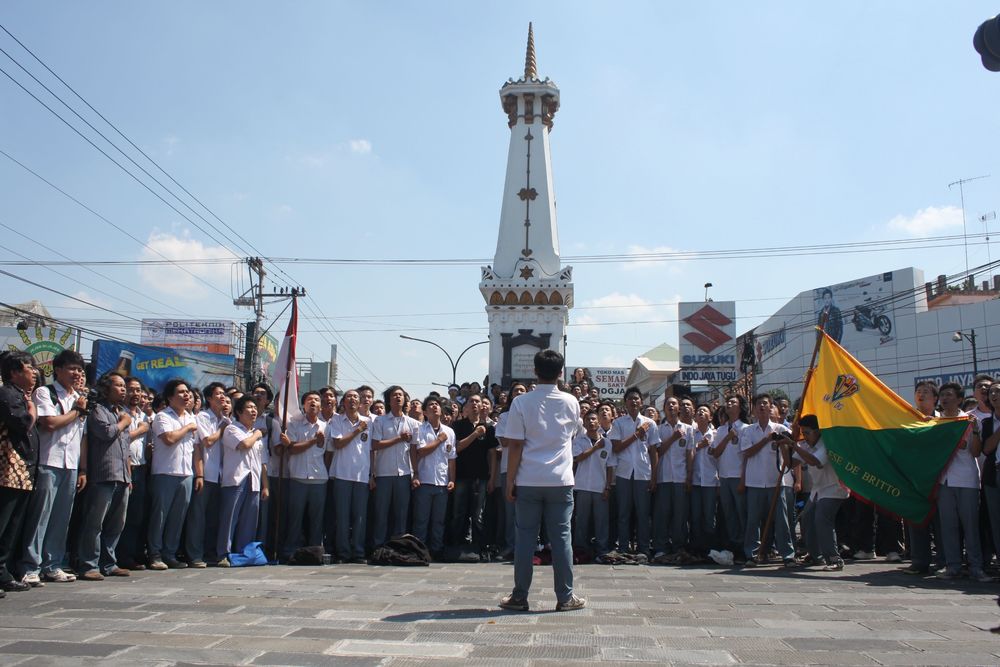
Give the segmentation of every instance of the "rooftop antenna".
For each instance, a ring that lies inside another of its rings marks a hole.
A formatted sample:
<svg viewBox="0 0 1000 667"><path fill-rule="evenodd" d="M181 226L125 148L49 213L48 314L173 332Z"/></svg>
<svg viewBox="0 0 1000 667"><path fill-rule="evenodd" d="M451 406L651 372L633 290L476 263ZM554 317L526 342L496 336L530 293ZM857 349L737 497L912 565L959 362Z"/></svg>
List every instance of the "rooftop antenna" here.
<svg viewBox="0 0 1000 667"><path fill-rule="evenodd" d="M990 240L988 228L988 222L996 220L996 215L995 211L990 211L979 216L979 220L983 223L987 252L987 263L991 264L991 255L989 242Z"/></svg>
<svg viewBox="0 0 1000 667"><path fill-rule="evenodd" d="M964 197L964 184L974 181L989 178L989 174L968 178L960 179L948 184L949 189L956 185L959 186L962 211L964 247L967 279L974 283L972 277L968 275L969 271L968 241L967 236L966 219Z"/></svg>

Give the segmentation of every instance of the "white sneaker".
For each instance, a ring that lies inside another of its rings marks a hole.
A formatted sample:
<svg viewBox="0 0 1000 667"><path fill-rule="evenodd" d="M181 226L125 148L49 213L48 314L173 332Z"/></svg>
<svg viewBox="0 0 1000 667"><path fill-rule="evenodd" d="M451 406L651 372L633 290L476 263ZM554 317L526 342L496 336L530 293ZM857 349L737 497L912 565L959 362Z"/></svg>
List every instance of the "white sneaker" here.
<svg viewBox="0 0 1000 667"><path fill-rule="evenodd" d="M859 550L852 555L855 560L868 560L874 558L874 553L861 550Z"/></svg>
<svg viewBox="0 0 1000 667"><path fill-rule="evenodd" d="M888 553L885 558L886 562L895 563L902 562L902 556L897 552L893 551Z"/></svg>
<svg viewBox="0 0 1000 667"><path fill-rule="evenodd" d="M64 583L75 582L77 578L76 575L66 573L61 569L58 568L51 572L45 573L41 576L44 580L49 582Z"/></svg>
<svg viewBox="0 0 1000 667"><path fill-rule="evenodd" d="M25 574L22 578L21 582L29 585L34 588L41 587L45 585L41 580L38 573L32 573L28 574Z"/></svg>

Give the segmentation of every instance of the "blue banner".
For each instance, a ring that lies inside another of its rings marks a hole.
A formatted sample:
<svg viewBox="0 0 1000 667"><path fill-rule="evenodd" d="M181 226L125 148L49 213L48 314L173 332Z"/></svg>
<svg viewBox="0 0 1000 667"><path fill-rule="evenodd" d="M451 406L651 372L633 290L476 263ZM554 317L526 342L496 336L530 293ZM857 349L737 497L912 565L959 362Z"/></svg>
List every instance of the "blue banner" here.
<svg viewBox="0 0 1000 667"><path fill-rule="evenodd" d="M106 340L97 340L93 342L92 357L97 377L114 370L137 378L145 385L159 392L170 379L179 378L185 380L191 388L202 388L212 382L218 381L228 386L234 383L235 356L160 347L156 347Z"/></svg>

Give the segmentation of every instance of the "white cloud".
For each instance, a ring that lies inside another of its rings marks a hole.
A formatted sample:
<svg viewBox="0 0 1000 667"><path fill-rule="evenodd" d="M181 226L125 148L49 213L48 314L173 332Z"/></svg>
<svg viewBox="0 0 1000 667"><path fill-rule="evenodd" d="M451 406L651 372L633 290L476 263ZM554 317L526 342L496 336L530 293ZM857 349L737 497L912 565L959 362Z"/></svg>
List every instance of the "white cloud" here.
<svg viewBox="0 0 1000 667"><path fill-rule="evenodd" d="M329 155L325 154L306 154L298 157L297 160L299 164L307 168L314 169L321 169L325 167L329 160Z"/></svg>
<svg viewBox="0 0 1000 667"><path fill-rule="evenodd" d="M201 298L209 293L209 289L199 278L229 293L231 277L231 264L227 262L207 264L156 264L139 266L140 277L147 286L157 291L174 297L191 298ZM199 240L190 238L186 231L182 236L154 231L150 235L146 246L140 251L140 260L162 261L164 257L171 260L218 259L239 260L227 249L220 246L207 246Z"/></svg>
<svg viewBox="0 0 1000 667"><path fill-rule="evenodd" d="M650 307L650 302L643 298L635 294L622 294L618 292L614 292L609 294L586 301L582 305L587 308L602 308L610 310L623 309L633 312L639 312L648 311Z"/></svg>
<svg viewBox="0 0 1000 667"><path fill-rule="evenodd" d="M627 271L631 271L653 267L665 268L673 275L681 274L680 263L676 261L670 262L658 259L644 259L638 258L636 259L624 260L621 265L622 270ZM627 254L636 256L643 255L676 253L681 251L677 249L669 246L660 246L648 247L636 245L630 245L627 250Z"/></svg>
<svg viewBox="0 0 1000 667"><path fill-rule="evenodd" d="M173 155L179 143L179 138L173 135L169 135L160 140L163 147L164 154L168 157Z"/></svg>
<svg viewBox="0 0 1000 667"><path fill-rule="evenodd" d="M931 206L917 211L913 216L896 215L887 223L890 230L902 232L917 237L927 237L940 232L944 232L962 227L962 212L960 208L954 206L936 207Z"/></svg>
<svg viewBox="0 0 1000 667"><path fill-rule="evenodd" d="M620 321L627 321L647 318L654 310L649 301L634 293L624 294L616 291L584 302L576 307L584 313L571 317L576 330L591 331L606 328L598 325L609 322ZM637 319L637 315L643 315Z"/></svg>
<svg viewBox="0 0 1000 667"><path fill-rule="evenodd" d="M60 306L79 308L82 304L76 299L98 306L111 309L113 307L112 303L101 297L92 295L86 291L81 290L72 293L73 299L65 299L61 301Z"/></svg>
<svg viewBox="0 0 1000 667"><path fill-rule="evenodd" d="M372 143L366 139L353 139L348 142L349 149L353 153L363 155L371 153L372 149Z"/></svg>

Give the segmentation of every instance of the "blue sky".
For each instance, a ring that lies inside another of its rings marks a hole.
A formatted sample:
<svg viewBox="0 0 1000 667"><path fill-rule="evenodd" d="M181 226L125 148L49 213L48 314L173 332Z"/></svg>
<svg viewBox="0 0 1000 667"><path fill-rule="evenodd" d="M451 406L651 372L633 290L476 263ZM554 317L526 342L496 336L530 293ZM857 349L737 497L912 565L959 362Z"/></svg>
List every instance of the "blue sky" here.
<svg viewBox="0 0 1000 667"><path fill-rule="evenodd" d="M996 11L994 3L877 2L814 3L376 2L174 2L166 3L9 1L0 6L0 21L168 172L266 256L316 258L491 258L495 248L509 130L496 92L507 78L522 73L527 22L534 21L539 72L560 85L562 102L551 141L563 256L642 252L654 249L710 250L904 239L962 233L958 191L947 184L960 178L995 174L965 187L969 232L983 231L977 216L997 208L997 116L1000 76L983 70L970 42L976 26ZM661 342L676 344L676 300L700 300L710 280L714 299L735 299L740 332L760 322L801 290L910 265L924 269L928 278L965 269L964 249L940 244L933 249L823 256L575 265L576 302L569 334L570 365L622 365ZM309 290L301 356L325 359L331 342L340 342L341 385L401 383L418 396L451 376L443 354L397 337L400 333L432 339L456 353L487 334L477 266L284 266L276 285L294 281ZM238 242L217 234L226 249L161 203L6 78L0 77L0 148L169 257L226 257ZM172 268L95 267L102 277L80 268L2 267L117 311L113 316L0 275L5 302L39 298L57 315L124 338L139 338L133 317L252 318L230 302L247 272L223 264L189 267L219 292ZM53 259L53 249L77 259L142 260L156 256L0 156L0 222L48 246L43 247L1 228L0 261ZM0 45L69 101L73 100L6 35L0 33ZM466 355L459 376L481 379L486 367L485 346ZM0 53L0 66L56 108L59 106ZM973 267L1000 253L977 240L969 252Z"/></svg>

